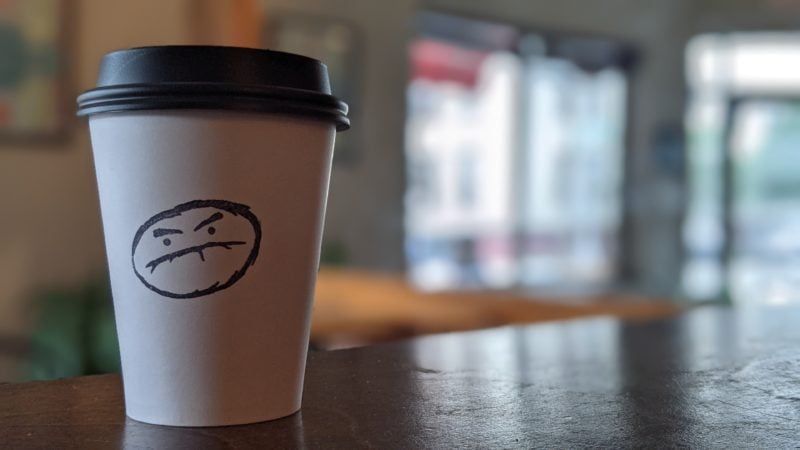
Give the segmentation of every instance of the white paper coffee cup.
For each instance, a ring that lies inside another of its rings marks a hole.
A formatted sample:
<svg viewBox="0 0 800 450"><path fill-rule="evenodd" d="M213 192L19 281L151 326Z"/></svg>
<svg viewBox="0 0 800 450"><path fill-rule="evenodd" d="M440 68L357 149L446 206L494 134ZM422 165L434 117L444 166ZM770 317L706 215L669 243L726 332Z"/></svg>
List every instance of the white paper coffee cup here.
<svg viewBox="0 0 800 450"><path fill-rule="evenodd" d="M345 107L330 96L324 66L315 60L275 52L215 47L156 47L112 53L104 59L98 88L79 97L79 112L88 115L92 140L121 353L126 411L132 419L155 424L186 426L212 426L250 423L284 417L300 409L310 319L335 132L348 126ZM204 59L227 63L229 72L196 68ZM174 65L189 59L194 60L176 76ZM297 78L306 86L294 98Z"/></svg>

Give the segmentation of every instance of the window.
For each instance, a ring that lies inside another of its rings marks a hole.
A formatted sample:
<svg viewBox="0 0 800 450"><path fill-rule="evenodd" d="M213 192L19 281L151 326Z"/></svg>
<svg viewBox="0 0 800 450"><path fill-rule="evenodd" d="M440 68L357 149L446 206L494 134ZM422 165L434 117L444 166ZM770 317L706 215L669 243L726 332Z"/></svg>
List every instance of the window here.
<svg viewBox="0 0 800 450"><path fill-rule="evenodd" d="M538 287L600 287L615 280L621 208L627 86L626 65L630 58L624 47L602 40L546 36L528 33L510 26L429 13L419 17L419 33L410 46L412 74L408 87L408 114L406 130L408 185L406 200L406 243L411 279L423 289Z"/></svg>
<svg viewBox="0 0 800 450"><path fill-rule="evenodd" d="M687 259L684 269L683 283L687 296L698 299L721 297L740 303L787 303L800 299L800 242L800 102L800 33L734 33L698 36L687 48L687 74L691 95L686 124L688 135L690 199L684 229Z"/></svg>

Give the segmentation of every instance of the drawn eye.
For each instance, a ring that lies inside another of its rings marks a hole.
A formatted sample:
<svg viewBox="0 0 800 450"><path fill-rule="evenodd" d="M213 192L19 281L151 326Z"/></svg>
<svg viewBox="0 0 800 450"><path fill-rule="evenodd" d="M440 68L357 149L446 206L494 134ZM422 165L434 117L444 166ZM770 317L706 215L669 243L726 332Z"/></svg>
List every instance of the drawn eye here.
<svg viewBox="0 0 800 450"><path fill-rule="evenodd" d="M163 241L163 243L166 247L167 246L171 245L171 240L169 238L165 238Z"/></svg>
<svg viewBox="0 0 800 450"><path fill-rule="evenodd" d="M211 235L215 234L216 230L214 227L209 227L208 230L208 234Z"/></svg>

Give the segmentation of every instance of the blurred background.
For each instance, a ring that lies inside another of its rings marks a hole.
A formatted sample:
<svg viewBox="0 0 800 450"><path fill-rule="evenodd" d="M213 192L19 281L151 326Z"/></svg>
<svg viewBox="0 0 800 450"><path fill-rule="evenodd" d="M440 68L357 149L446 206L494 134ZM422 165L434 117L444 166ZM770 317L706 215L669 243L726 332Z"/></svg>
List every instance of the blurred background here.
<svg viewBox="0 0 800 450"><path fill-rule="evenodd" d="M50 378L118 370L118 357L87 124L74 117L76 94L93 86L101 56L112 49L161 44L214 44L280 49L320 58L328 64L335 94L351 105L352 131L338 134L311 342L320 349L349 347L421 334L602 314L631 318L659 317L704 302L775 305L799 301L800 291L800 0L494 0L137 0L0 0L0 381Z"/></svg>

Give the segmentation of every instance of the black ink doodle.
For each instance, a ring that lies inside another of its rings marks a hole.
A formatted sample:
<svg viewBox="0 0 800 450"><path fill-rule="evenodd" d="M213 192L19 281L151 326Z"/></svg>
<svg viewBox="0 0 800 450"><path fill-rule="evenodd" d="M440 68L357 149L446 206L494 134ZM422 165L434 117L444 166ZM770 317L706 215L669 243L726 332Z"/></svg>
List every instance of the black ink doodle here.
<svg viewBox="0 0 800 450"><path fill-rule="evenodd" d="M150 218L137 230L132 243L132 263L135 274L147 288L163 296L182 299L200 297L228 288L244 276L249 267L254 264L259 252L261 237L261 225L258 219L246 205L223 200L194 200L159 213ZM206 259L215 261L213 267L207 265L212 263ZM200 259L190 258L196 254Z"/></svg>

